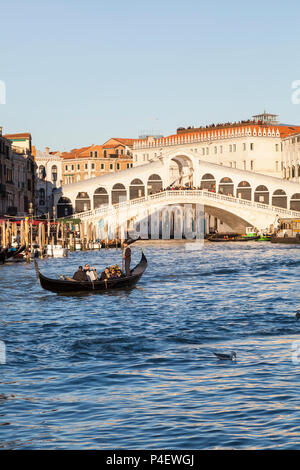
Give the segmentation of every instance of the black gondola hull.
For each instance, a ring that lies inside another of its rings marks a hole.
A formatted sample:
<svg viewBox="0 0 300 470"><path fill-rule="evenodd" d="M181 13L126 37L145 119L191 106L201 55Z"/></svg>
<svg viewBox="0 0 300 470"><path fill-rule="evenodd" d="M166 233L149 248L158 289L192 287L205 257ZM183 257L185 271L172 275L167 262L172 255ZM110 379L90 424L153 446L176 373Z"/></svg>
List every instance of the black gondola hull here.
<svg viewBox="0 0 300 470"><path fill-rule="evenodd" d="M95 292L104 293L109 290L121 289L125 289L134 287L142 276L147 266L147 259L143 253L140 262L131 272L131 276L114 279L109 279L106 281L84 281L84 282L72 280L58 280L49 278L40 273L36 260L35 265L37 277L42 288L57 293L65 293L88 292Z"/></svg>

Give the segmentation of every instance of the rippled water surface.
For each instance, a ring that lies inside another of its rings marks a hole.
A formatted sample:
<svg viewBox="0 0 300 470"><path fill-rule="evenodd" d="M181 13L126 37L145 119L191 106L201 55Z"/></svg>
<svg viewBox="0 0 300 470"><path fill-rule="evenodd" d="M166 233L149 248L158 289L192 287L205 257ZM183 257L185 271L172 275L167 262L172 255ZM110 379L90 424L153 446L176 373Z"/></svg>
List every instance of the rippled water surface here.
<svg viewBox="0 0 300 470"><path fill-rule="evenodd" d="M148 269L136 288L128 292L63 296L42 290L37 282L33 265L20 264L0 266L0 290L1 294L0 339L6 341L7 364L0 364L0 447L7 449L60 449L65 448L136 449L299 448L300 435L298 342L300 330L300 320L295 319L295 312L300 306L300 247L259 243L205 244L204 250L195 252L189 244L171 242L146 242L133 245L133 264L139 261L141 245L149 261ZM74 253L67 259L51 259L39 262L41 271L50 277L73 273L79 264L87 262L98 267L98 272L109 263L122 261L120 250ZM217 360L212 351L237 351L237 363Z"/></svg>

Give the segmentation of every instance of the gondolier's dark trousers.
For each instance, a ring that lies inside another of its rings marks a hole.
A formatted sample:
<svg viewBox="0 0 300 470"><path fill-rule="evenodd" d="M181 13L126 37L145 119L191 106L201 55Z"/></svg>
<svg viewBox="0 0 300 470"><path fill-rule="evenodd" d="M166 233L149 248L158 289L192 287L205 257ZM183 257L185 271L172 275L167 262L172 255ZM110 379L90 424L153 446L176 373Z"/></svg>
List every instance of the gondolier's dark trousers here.
<svg viewBox="0 0 300 470"><path fill-rule="evenodd" d="M130 265L131 259L129 258L125 258L125 271L126 277L130 276Z"/></svg>

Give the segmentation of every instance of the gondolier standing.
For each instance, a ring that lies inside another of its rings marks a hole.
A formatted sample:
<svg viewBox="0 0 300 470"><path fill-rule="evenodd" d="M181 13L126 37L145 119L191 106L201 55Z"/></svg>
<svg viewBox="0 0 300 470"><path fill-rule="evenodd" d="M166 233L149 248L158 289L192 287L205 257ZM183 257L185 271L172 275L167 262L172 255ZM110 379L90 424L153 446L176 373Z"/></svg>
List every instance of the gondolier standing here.
<svg viewBox="0 0 300 470"><path fill-rule="evenodd" d="M123 260L125 260L125 271L126 277L129 277L130 275L130 271L131 255L131 251L130 247L129 247L127 242L124 242L124 246L123 244L125 250L123 256Z"/></svg>

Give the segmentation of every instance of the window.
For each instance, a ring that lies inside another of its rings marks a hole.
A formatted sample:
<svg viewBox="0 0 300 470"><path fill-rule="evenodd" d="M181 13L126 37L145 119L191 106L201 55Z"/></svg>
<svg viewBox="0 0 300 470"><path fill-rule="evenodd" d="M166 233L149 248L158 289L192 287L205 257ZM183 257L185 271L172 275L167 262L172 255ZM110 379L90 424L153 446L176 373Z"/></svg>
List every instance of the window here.
<svg viewBox="0 0 300 470"><path fill-rule="evenodd" d="M97 158L98 156L98 151L95 151L94 153L94 157Z"/></svg>
<svg viewBox="0 0 300 470"><path fill-rule="evenodd" d="M232 145L230 143L229 148L229 152L232 152Z"/></svg>
<svg viewBox="0 0 300 470"><path fill-rule="evenodd" d="M243 143L243 151L246 151L246 143Z"/></svg>
<svg viewBox="0 0 300 470"><path fill-rule="evenodd" d="M93 157L93 152L91 150L90 155L90 157Z"/></svg>
<svg viewBox="0 0 300 470"><path fill-rule="evenodd" d="M220 152L222 155L223 151L223 146L221 144L220 148Z"/></svg>
<svg viewBox="0 0 300 470"><path fill-rule="evenodd" d="M277 160L275 163L276 173L278 170L278 166L279 162Z"/></svg>
<svg viewBox="0 0 300 470"><path fill-rule="evenodd" d="M244 160L243 165L243 169L246 170L246 160Z"/></svg>
<svg viewBox="0 0 300 470"><path fill-rule="evenodd" d="M117 170L120 170L120 163L117 163L116 168L117 166Z"/></svg>
<svg viewBox="0 0 300 470"><path fill-rule="evenodd" d="M110 164L110 170L113 170L113 164Z"/></svg>
<svg viewBox="0 0 300 470"><path fill-rule="evenodd" d="M277 144L275 145L276 151L277 153L279 150L279 144Z"/></svg>
<svg viewBox="0 0 300 470"><path fill-rule="evenodd" d="M107 156L107 152L108 151L104 150L104 158L108 157Z"/></svg>
<svg viewBox="0 0 300 470"><path fill-rule="evenodd" d="M92 162L91 167L94 171L95 167L95 164L93 163Z"/></svg>
<svg viewBox="0 0 300 470"><path fill-rule="evenodd" d="M251 171L255 170L254 169L254 162L252 159L250 163L251 167Z"/></svg>
<svg viewBox="0 0 300 470"><path fill-rule="evenodd" d="M65 171L68 171L68 165L65 165Z"/></svg>
<svg viewBox="0 0 300 470"><path fill-rule="evenodd" d="M71 168L73 171L74 169L74 165L72 163Z"/></svg>
<svg viewBox="0 0 300 470"><path fill-rule="evenodd" d="M253 151L254 149L254 144L252 143L250 143L250 150Z"/></svg>
<svg viewBox="0 0 300 470"><path fill-rule="evenodd" d="M217 154L217 146L215 146L214 149L214 153Z"/></svg>
<svg viewBox="0 0 300 470"><path fill-rule="evenodd" d="M202 148L202 155L205 155L205 148Z"/></svg>
<svg viewBox="0 0 300 470"><path fill-rule="evenodd" d="M101 170L104 170L104 163L101 163Z"/></svg>
<svg viewBox="0 0 300 470"><path fill-rule="evenodd" d="M124 150L122 148L120 151L121 155L125 154L124 153Z"/></svg>
<svg viewBox="0 0 300 470"><path fill-rule="evenodd" d="M80 170L80 164L77 164L77 170Z"/></svg>
<svg viewBox="0 0 300 470"><path fill-rule="evenodd" d="M127 168L130 168L130 163L127 163Z"/></svg>
<svg viewBox="0 0 300 470"><path fill-rule="evenodd" d="M85 168L87 171L88 168L88 164L86 162L85 164Z"/></svg>
<svg viewBox="0 0 300 470"><path fill-rule="evenodd" d="M207 147L206 150L206 155L209 155L209 147Z"/></svg>
<svg viewBox="0 0 300 470"><path fill-rule="evenodd" d="M236 144L233 144L233 151L236 152Z"/></svg>

